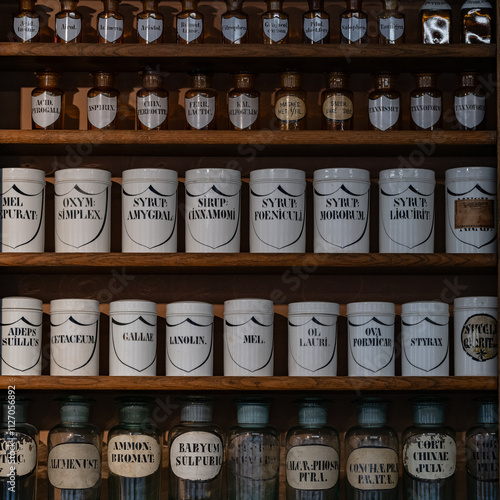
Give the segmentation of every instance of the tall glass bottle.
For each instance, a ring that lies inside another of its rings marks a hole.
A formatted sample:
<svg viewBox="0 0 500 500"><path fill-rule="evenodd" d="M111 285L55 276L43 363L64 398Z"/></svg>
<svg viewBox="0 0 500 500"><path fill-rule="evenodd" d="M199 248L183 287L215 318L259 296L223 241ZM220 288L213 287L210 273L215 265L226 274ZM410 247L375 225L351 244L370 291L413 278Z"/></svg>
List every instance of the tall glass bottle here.
<svg viewBox="0 0 500 500"><path fill-rule="evenodd" d="M269 402L262 398L242 398L236 402L238 424L228 430L226 440L227 488L228 499L237 500L249 500L253 499L266 500L278 500L279 490L280 441L278 430L268 424Z"/></svg>
<svg viewBox="0 0 500 500"><path fill-rule="evenodd" d="M114 73L105 71L99 71L92 74L93 80L93 87L88 91L87 98L87 104L88 130L114 130L118 128L118 100L119 92L114 87Z"/></svg>
<svg viewBox="0 0 500 500"><path fill-rule="evenodd" d="M267 0L267 11L262 14L262 44L283 44L288 43L289 33L289 20L288 15L283 10L283 0Z"/></svg>
<svg viewBox="0 0 500 500"><path fill-rule="evenodd" d="M466 448L467 494L467 500L496 500L500 497L499 486L499 453L498 401L496 396L477 398L478 408L477 424L467 431L465 441Z"/></svg>
<svg viewBox="0 0 500 500"><path fill-rule="evenodd" d="M160 500L161 491L162 453L162 433L159 428L152 424L151 407L154 399L145 397L125 397L118 398L119 408L119 424L110 430L108 436L108 465L109 469L108 486L108 500Z"/></svg>
<svg viewBox="0 0 500 500"><path fill-rule="evenodd" d="M124 30L124 16L118 11L120 0L102 0L104 7L104 11L98 14L97 20L98 43L122 43Z"/></svg>
<svg viewBox="0 0 500 500"><path fill-rule="evenodd" d="M384 10L378 15L379 33L378 40L379 44L403 44L405 41L405 15L398 10L399 6L399 0L383 0Z"/></svg>
<svg viewBox="0 0 500 500"><path fill-rule="evenodd" d="M13 33L14 41L24 43L34 43L39 42L40 34L40 17L34 8L37 0L19 0L19 12L14 16L13 23Z"/></svg>
<svg viewBox="0 0 500 500"><path fill-rule="evenodd" d="M247 72L241 72L232 74L234 88L228 94L228 104L229 130L254 130L258 128L258 123L260 103L260 93L254 88L255 84L255 75Z"/></svg>
<svg viewBox="0 0 500 500"><path fill-rule="evenodd" d="M375 397L365 397L357 401L358 417L358 425L350 429L345 435L345 452L347 457L346 470L346 500L398 500L398 472L399 464L398 451L399 447L397 434L395 430L386 425L386 400Z"/></svg>
<svg viewBox="0 0 500 500"><path fill-rule="evenodd" d="M329 43L330 35L330 16L324 9L324 0L308 0L309 10L303 14L302 29L303 43L308 44L322 44Z"/></svg>
<svg viewBox="0 0 500 500"><path fill-rule="evenodd" d="M410 93L411 130L436 130L442 128L442 92L436 88L436 81L437 75L433 73L417 73L415 77L417 88Z"/></svg>
<svg viewBox="0 0 500 500"><path fill-rule="evenodd" d="M60 0L61 6L61 11L56 14L55 19L55 43L61 43L65 44L70 43L78 43L82 42L82 15L77 10L78 0Z"/></svg>
<svg viewBox="0 0 500 500"><path fill-rule="evenodd" d="M322 116L322 130L352 130L353 126L353 93L348 90L348 75L340 71L335 71L328 74L326 79L327 87L321 94Z"/></svg>
<svg viewBox="0 0 500 500"><path fill-rule="evenodd" d="M370 126L370 130L401 130L401 108L400 104L401 98L400 93L394 89L396 77L396 75L389 73L381 73L375 76L376 83L375 90L371 92L368 97L369 102L368 107Z"/></svg>
<svg viewBox="0 0 500 500"><path fill-rule="evenodd" d="M243 0L226 0L227 10L221 17L221 36L223 44L245 44L249 42L248 15L242 11Z"/></svg>
<svg viewBox="0 0 500 500"><path fill-rule="evenodd" d="M145 70L142 74L142 83L143 87L137 92L136 97L137 130L166 130L168 127L168 113L169 109L168 102L169 94L162 86L162 77L157 73L151 70Z"/></svg>
<svg viewBox="0 0 500 500"><path fill-rule="evenodd" d="M450 5L444 0L426 0L420 10L420 14L422 33L422 42L425 44L444 44L451 43L451 29L452 13Z"/></svg>
<svg viewBox="0 0 500 500"><path fill-rule="evenodd" d="M61 74L48 70L35 73L38 80L38 86L32 91L31 96L32 129L45 130L60 130L64 128L64 91L57 87L60 75Z"/></svg>
<svg viewBox="0 0 500 500"><path fill-rule="evenodd" d="M455 492L456 449L455 432L445 424L445 401L438 397L422 397L413 400L414 424L403 432L402 440L403 466L403 500L455 500Z"/></svg>
<svg viewBox="0 0 500 500"><path fill-rule="evenodd" d="M217 106L217 91L211 88L211 73L192 72L191 75L191 84L192 88L186 91L184 102L185 106L186 126L187 130L212 130L216 129Z"/></svg>
<svg viewBox="0 0 500 500"><path fill-rule="evenodd" d="M339 483L340 463L340 445L338 433L334 428L327 425L327 417L326 400L319 398L305 398L299 402L299 425L291 428L286 434L286 500L338 500L340 489Z"/></svg>
<svg viewBox="0 0 500 500"><path fill-rule="evenodd" d="M137 14L137 37L138 43L145 44L159 44L163 42L164 24L164 16L159 11L158 6L159 0L142 0L143 6L143 12Z"/></svg>
<svg viewBox="0 0 500 500"><path fill-rule="evenodd" d="M181 12L176 15L176 23L177 43L182 44L198 44L204 42L204 17L202 13L197 10L198 0L181 0Z"/></svg>
<svg viewBox="0 0 500 500"><path fill-rule="evenodd" d="M216 425L212 423L213 400L202 396L193 396L180 399L181 407L180 424L172 428L169 433L168 446L170 455L169 464L169 500L221 500L222 492L223 438L222 430Z"/></svg>
<svg viewBox="0 0 500 500"><path fill-rule="evenodd" d="M300 88L300 84L301 74L294 71L286 71L281 74L281 88L275 94L275 103L274 107L277 120L277 128L280 130L306 130L306 115L307 111L306 102L306 92Z"/></svg>
<svg viewBox="0 0 500 500"><path fill-rule="evenodd" d="M27 422L27 408L28 400L14 399L0 402L1 408L2 422L0 428L0 496L3 500L36 500L36 477L38 442L38 430Z"/></svg>
<svg viewBox="0 0 500 500"><path fill-rule="evenodd" d="M457 120L457 125L459 130L480 130L484 128L484 123L486 108L486 97L479 82L478 73L470 71L459 74L460 82L460 87L454 92L454 106L455 116Z"/></svg>
<svg viewBox="0 0 500 500"><path fill-rule="evenodd" d="M100 500L101 471L102 435L98 428L89 423L89 414L91 401L81 396L68 396L60 399L61 422L51 429L47 437L48 456L47 463L48 485L48 500Z"/></svg>
<svg viewBox="0 0 500 500"><path fill-rule="evenodd" d="M468 44L485 43L490 45L492 37L493 15L493 9L491 3L486 0L466 0L461 8L462 28L461 38L463 43Z"/></svg>
<svg viewBox="0 0 500 500"><path fill-rule="evenodd" d="M367 24L367 14L362 11L362 0L347 0L347 10L341 14L340 23L340 27L341 37L340 42L343 44L361 44L368 43Z"/></svg>

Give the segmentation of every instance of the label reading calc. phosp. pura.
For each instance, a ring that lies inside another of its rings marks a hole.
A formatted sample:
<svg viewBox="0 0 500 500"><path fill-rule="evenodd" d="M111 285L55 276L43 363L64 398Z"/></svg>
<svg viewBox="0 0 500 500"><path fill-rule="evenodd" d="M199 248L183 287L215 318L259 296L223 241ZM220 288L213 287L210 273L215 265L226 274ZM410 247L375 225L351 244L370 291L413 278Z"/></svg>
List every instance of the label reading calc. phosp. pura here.
<svg viewBox="0 0 500 500"><path fill-rule="evenodd" d="M14 17L13 27L15 34L25 42L30 40L38 35L40 28L40 21L38 17L34 18L26 16L21 17Z"/></svg>
<svg viewBox="0 0 500 500"><path fill-rule="evenodd" d="M82 20L79 18L72 18L69 15L63 18L56 18L56 32L57 36L66 42L70 42L79 36L81 32L82 26Z"/></svg>
<svg viewBox="0 0 500 500"><path fill-rule="evenodd" d="M247 31L247 19L240 19L234 16L227 18L223 17L221 21L221 32L224 38L233 43L239 40L244 37Z"/></svg>
<svg viewBox="0 0 500 500"><path fill-rule="evenodd" d="M326 98L323 104L322 109L324 115L327 119L332 120L337 122L349 120L353 117L353 104L352 100L345 96L341 95L333 95Z"/></svg>
<svg viewBox="0 0 500 500"><path fill-rule="evenodd" d="M274 42L278 42L283 39L288 35L289 24L288 19L281 19L277 17L269 19L263 19L263 30L265 35Z"/></svg>
<svg viewBox="0 0 500 500"><path fill-rule="evenodd" d="M119 19L112 17L106 18L98 18L98 32L101 37L108 42L112 43L116 41L123 35L124 27L124 23L123 19Z"/></svg>
<svg viewBox="0 0 500 500"><path fill-rule="evenodd" d="M98 129L102 129L110 125L115 119L117 115L118 105L118 97L108 97L103 94L98 94L97 96L88 98L87 103L88 119L91 125Z"/></svg>
<svg viewBox="0 0 500 500"><path fill-rule="evenodd" d="M168 97L161 97L154 94L143 97L137 97L137 116L139 121L145 126L150 129L153 129L163 124L167 118L168 114Z"/></svg>
<svg viewBox="0 0 500 500"><path fill-rule="evenodd" d="M498 337L497 328L498 324L497 319L492 316L483 313L470 316L464 323L461 333L461 342L464 352L475 361L480 362L485 362L498 356Z"/></svg>
<svg viewBox="0 0 500 500"><path fill-rule="evenodd" d="M294 121L298 121L302 119L306 116L306 105L305 101L300 98L293 95L288 95L278 99L275 105L275 115L278 120L286 122Z"/></svg>
<svg viewBox="0 0 500 500"><path fill-rule="evenodd" d="M161 465L161 448L156 439L150 436L138 434L139 435L121 435L112 437L108 444L108 465L110 472L121 477L134 478L146 477L156 472Z"/></svg>
<svg viewBox="0 0 500 500"><path fill-rule="evenodd" d="M13 431L9 431L0 433L0 478L7 478L12 475L11 467L15 468L15 473L16 477L21 477L31 473L35 470L37 459L37 444L32 437L22 433Z"/></svg>
<svg viewBox="0 0 500 500"><path fill-rule="evenodd" d="M43 92L42 94L36 96L32 96L31 100L32 120L37 125L44 128L53 124L60 118L62 110L62 97L53 95L47 92Z"/></svg>
<svg viewBox="0 0 500 500"><path fill-rule="evenodd" d="M346 474L349 484L354 488L358 490L368 491L373 490L388 490L396 488L398 483L398 476L399 462L397 452L389 448L384 448L362 447L352 451L348 458L346 466Z"/></svg>
<svg viewBox="0 0 500 500"><path fill-rule="evenodd" d="M210 124L215 117L216 103L216 97L206 97L199 94L191 98L185 98L185 113L188 124L195 129L202 129Z"/></svg>
<svg viewBox="0 0 500 500"><path fill-rule="evenodd" d="M259 97L251 97L245 94L242 94L234 97L229 97L228 102L228 114L232 125L240 129L244 129L252 125L257 120L259 113Z"/></svg>
<svg viewBox="0 0 500 500"><path fill-rule="evenodd" d="M303 29L305 36L309 39L314 42L318 42L324 39L328 35L329 31L329 19L324 19L318 16L311 18L305 18L303 21Z"/></svg>
<svg viewBox="0 0 500 500"><path fill-rule="evenodd" d="M138 19L137 30L138 35L147 42L149 43L153 42L157 40L162 36L163 32L163 19L156 19L152 17L149 17L145 19Z"/></svg>

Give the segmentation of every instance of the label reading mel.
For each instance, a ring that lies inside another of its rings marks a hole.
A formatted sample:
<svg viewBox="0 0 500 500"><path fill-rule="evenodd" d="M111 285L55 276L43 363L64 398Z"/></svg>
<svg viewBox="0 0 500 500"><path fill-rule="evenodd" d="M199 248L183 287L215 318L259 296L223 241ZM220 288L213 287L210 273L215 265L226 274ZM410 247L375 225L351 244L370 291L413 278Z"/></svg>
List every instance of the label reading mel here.
<svg viewBox="0 0 500 500"><path fill-rule="evenodd" d="M27 475L34 471L37 461L37 446L35 441L29 436L23 433L13 432L11 436L9 432L0 433L0 478L7 478L11 473L11 467L15 467L15 474L19 477ZM15 455L9 454L14 451Z"/></svg>
<svg viewBox="0 0 500 500"><path fill-rule="evenodd" d="M189 125L196 129L202 129L211 123L211 121L215 118L216 98L214 97L205 97L201 95L197 95L191 98L185 98L185 109L186 119Z"/></svg>
<svg viewBox="0 0 500 500"><path fill-rule="evenodd" d="M110 125L116 119L118 104L118 97L108 97L103 94L99 94L98 96L87 98L88 119L91 125L92 125L98 129L102 129Z"/></svg>
<svg viewBox="0 0 500 500"><path fill-rule="evenodd" d="M353 115L353 102L348 97L341 95L336 95L327 97L325 100L322 108L324 116L330 120L339 121L345 121L351 119Z"/></svg>
<svg viewBox="0 0 500 500"><path fill-rule="evenodd" d="M229 98L228 105L229 118L233 126L234 126L240 129L244 129L252 125L257 120L259 112L259 97L251 97L242 93L241 95Z"/></svg>
<svg viewBox="0 0 500 500"><path fill-rule="evenodd" d="M32 118L35 124L41 127L47 127L55 123L60 117L62 109L62 97L53 95L48 92L44 92L37 96L32 96Z"/></svg>
<svg viewBox="0 0 500 500"><path fill-rule="evenodd" d="M56 18L56 32L57 36L66 42L70 42L76 38L80 35L82 26L82 22L80 18L74 18L67 16L63 18Z"/></svg>
<svg viewBox="0 0 500 500"><path fill-rule="evenodd" d="M145 435L122 435L114 436L108 443L108 464L110 472L119 476L131 478L136 478L148 476L156 472L161 465L161 449L159 444L153 437Z"/></svg>
<svg viewBox="0 0 500 500"><path fill-rule="evenodd" d="M349 483L355 488L359 490L388 490L396 488L398 483L398 466L399 462L397 453L395 450L387 448L380 448L365 447L356 449L349 455L346 466L346 473Z"/></svg>
<svg viewBox="0 0 500 500"><path fill-rule="evenodd" d="M275 114L277 118L281 121L298 121L304 118L306 114L306 103L301 99L293 95L289 95L279 98L275 105Z"/></svg>
<svg viewBox="0 0 500 500"><path fill-rule="evenodd" d="M273 18L269 19L263 19L263 28L264 34L274 42L278 42L286 37L288 33L289 26L288 19Z"/></svg>
<svg viewBox="0 0 500 500"><path fill-rule="evenodd" d="M153 42L157 40L162 36L163 30L163 19L156 19L152 17L149 17L145 19L139 19L137 26L137 32L140 37L149 43Z"/></svg>
<svg viewBox="0 0 500 500"><path fill-rule="evenodd" d="M30 40L38 35L40 27L40 23L39 18L33 18L26 16L14 18L13 27L15 34L24 41Z"/></svg>
<svg viewBox="0 0 500 500"><path fill-rule="evenodd" d="M168 97L161 97L154 94L143 97L137 97L137 116L140 122L148 128L153 129L160 126L167 119L168 111Z"/></svg>
<svg viewBox="0 0 500 500"><path fill-rule="evenodd" d="M113 17L107 18L99 18L98 23L98 32L100 36L108 42L112 43L116 41L123 35L124 27L124 23L123 19L117 19Z"/></svg>
<svg viewBox="0 0 500 500"><path fill-rule="evenodd" d="M487 314L477 314L468 318L462 327L461 338L462 347L466 354L476 361L481 362L487 361L496 357L498 353L497 321L494 317Z"/></svg>

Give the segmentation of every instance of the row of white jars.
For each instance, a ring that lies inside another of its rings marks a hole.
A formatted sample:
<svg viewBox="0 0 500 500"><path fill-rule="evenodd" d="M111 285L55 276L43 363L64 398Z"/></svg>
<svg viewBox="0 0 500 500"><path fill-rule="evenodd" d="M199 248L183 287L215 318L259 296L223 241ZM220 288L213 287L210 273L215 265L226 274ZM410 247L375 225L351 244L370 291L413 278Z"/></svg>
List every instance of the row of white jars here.
<svg viewBox="0 0 500 500"><path fill-rule="evenodd" d="M274 361L274 314L272 301L260 299L233 299L224 303L224 376L272 376ZM96 300L73 299L57 299L50 303L50 375L99 375L99 304ZM288 373L292 376L337 376L337 322L340 305L330 302L299 302L288 305ZM121 300L110 303L109 360L109 374L127 376L156 375L157 345L157 304L142 300ZM348 376L394 376L397 350L395 339L395 304L386 302L358 302L347 304L348 338ZM166 376L213 376L214 314L212 304L191 301L166 304ZM449 305L441 302L410 302L402 305L402 376L449 376ZM470 375L497 376L497 297L467 297L454 300L454 339L455 375ZM42 302L36 298L9 297L2 299L1 360L1 375L39 375L41 371L41 348Z"/></svg>
<svg viewBox="0 0 500 500"><path fill-rule="evenodd" d="M314 171L314 252L369 252L370 174L365 169L335 168ZM250 172L250 252L306 252L306 202L305 198L306 182L305 171L291 169L264 169ZM55 171L55 252L110 252L111 173L100 169L68 169ZM434 252L434 204L435 174L432 170L407 168L380 171L379 252L428 253ZM135 169L122 172L122 252L177 252L177 172L165 169ZM185 199L186 252L240 252L240 171L228 169L198 169L186 171ZM496 169L488 167L461 167L446 171L446 252L453 253L496 252L497 226L496 208L497 204ZM44 171L31 169L7 168L2 170L2 252L44 252Z"/></svg>

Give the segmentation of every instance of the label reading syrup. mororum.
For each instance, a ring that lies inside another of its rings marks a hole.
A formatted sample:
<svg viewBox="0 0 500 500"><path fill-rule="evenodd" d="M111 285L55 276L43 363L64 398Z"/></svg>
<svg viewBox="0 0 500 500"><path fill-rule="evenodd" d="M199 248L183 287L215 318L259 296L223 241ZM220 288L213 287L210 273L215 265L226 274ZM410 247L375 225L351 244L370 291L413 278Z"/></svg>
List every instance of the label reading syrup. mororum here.
<svg viewBox="0 0 500 500"><path fill-rule="evenodd" d="M88 119L91 125L92 125L98 129L103 129L112 123L116 118L118 106L118 97L108 97L103 94L98 94L97 96L88 98L87 103Z"/></svg>
<svg viewBox="0 0 500 500"><path fill-rule="evenodd" d="M12 475L11 467L15 467L15 475L18 477L24 476L33 472L36 466L37 460L37 445L33 438L23 433L12 431L0 433L0 478L7 478Z"/></svg>
<svg viewBox="0 0 500 500"><path fill-rule="evenodd" d="M82 22L80 18L75 19L69 16L62 18L56 18L56 32L57 36L66 42L70 42L76 38L80 35L82 26Z"/></svg>
<svg viewBox="0 0 500 500"><path fill-rule="evenodd" d="M107 18L98 18L98 32L101 37L108 42L112 43L119 39L123 35L124 27L124 23L123 19L117 19L113 17Z"/></svg>
<svg viewBox="0 0 500 500"><path fill-rule="evenodd" d="M41 94L36 96L32 96L31 100L32 110L32 118L35 124L44 128L54 124L60 117L62 109L62 96L55 96L48 92L44 92Z"/></svg>
<svg viewBox="0 0 500 500"><path fill-rule="evenodd" d="M456 96L454 102L454 108L456 117L459 123L467 128L473 128L478 126L485 119L485 97L472 94L470 94L460 97Z"/></svg>
<svg viewBox="0 0 500 500"><path fill-rule="evenodd" d="M346 476L351 486L358 490L387 490L396 488L398 483L398 466L399 462L397 453L395 450L387 448L378 448L364 447L353 450L348 458L346 466Z"/></svg>
<svg viewBox="0 0 500 500"><path fill-rule="evenodd" d="M168 97L161 97L155 94L151 94L144 97L137 97L137 116L140 122L149 129L155 129L164 123L168 115Z"/></svg>
<svg viewBox="0 0 500 500"><path fill-rule="evenodd" d="M33 18L26 16L22 17L18 17L14 18L13 27L15 34L24 41L30 40L38 35L40 27L40 23L39 18Z"/></svg>
<svg viewBox="0 0 500 500"><path fill-rule="evenodd" d="M384 131L390 128L396 124L399 118L400 112L400 98L390 98L384 95L376 99L369 99L368 109L370 122L376 129Z"/></svg>
<svg viewBox="0 0 500 500"><path fill-rule="evenodd" d="M329 31L329 19L324 19L318 16L311 18L305 18L303 21L303 30L306 37L314 42L318 42L324 39L328 35Z"/></svg>
<svg viewBox="0 0 500 500"><path fill-rule="evenodd" d="M462 348L474 361L481 362L487 361L496 357L498 353L498 344L497 321L494 317L487 314L477 314L468 318L465 322L462 328L461 337Z"/></svg>
<svg viewBox="0 0 500 500"><path fill-rule="evenodd" d="M430 128L438 122L441 116L442 110L442 101L441 97L434 97L428 94L425 94L418 97L411 97L410 107L412 120L416 125L425 130Z"/></svg>
<svg viewBox="0 0 500 500"><path fill-rule="evenodd" d="M191 98L185 98L185 112L187 121L190 126L196 129L202 129L210 124L215 117L216 101L216 97L205 97L199 94Z"/></svg>
<svg viewBox="0 0 500 500"><path fill-rule="evenodd" d="M355 42L359 40L366 34L367 28L367 20L354 17L348 18L341 18L341 30L343 37L352 42Z"/></svg>
<svg viewBox="0 0 500 500"><path fill-rule="evenodd" d="M244 37L247 31L247 19L240 19L234 16L227 18L223 17L221 23L221 30L223 37L233 43L239 40Z"/></svg>
<svg viewBox="0 0 500 500"><path fill-rule="evenodd" d="M152 17L149 17L145 19L138 19L137 30L139 36L147 42L149 43L153 42L157 40L162 36L163 30L163 19L156 19Z"/></svg>
<svg viewBox="0 0 500 500"><path fill-rule="evenodd" d="M148 476L156 472L161 465L161 449L156 439L150 436L140 435L121 435L112 437L108 444L108 465L110 472L116 475L129 478L136 478Z"/></svg>
<svg viewBox="0 0 500 500"><path fill-rule="evenodd" d="M380 32L387 40L391 41L395 41L403 36L405 29L405 18L398 18L391 16L391 17L379 19L379 26Z"/></svg>
<svg viewBox="0 0 500 500"><path fill-rule="evenodd" d="M195 40L201 36L203 32L203 19L196 19L189 17L181 20L180 17L177 21L177 34L184 40L189 43Z"/></svg>
<svg viewBox="0 0 500 500"><path fill-rule="evenodd" d="M234 97L229 97L228 102L228 108L229 118L232 125L242 130L252 125L257 120L259 112L259 97L251 97L245 94L242 94Z"/></svg>
<svg viewBox="0 0 500 500"><path fill-rule="evenodd" d="M288 19L281 19L277 17L269 19L263 19L263 28L264 34L274 42L278 42L286 37L288 33L289 25Z"/></svg>

